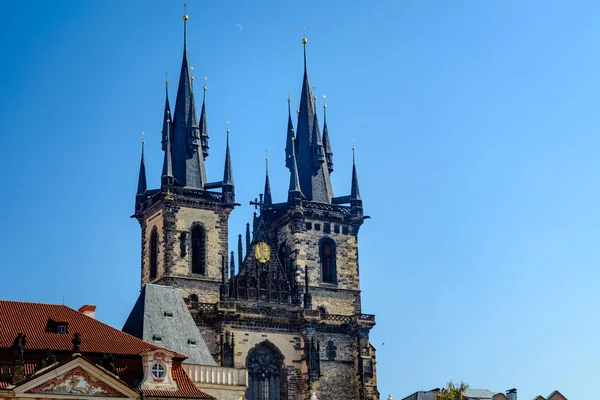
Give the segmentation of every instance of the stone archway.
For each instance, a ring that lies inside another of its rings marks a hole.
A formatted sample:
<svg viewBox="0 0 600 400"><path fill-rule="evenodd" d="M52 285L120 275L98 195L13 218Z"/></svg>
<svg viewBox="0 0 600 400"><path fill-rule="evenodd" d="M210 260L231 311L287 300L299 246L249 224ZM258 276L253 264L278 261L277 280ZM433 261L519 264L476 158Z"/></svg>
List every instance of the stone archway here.
<svg viewBox="0 0 600 400"><path fill-rule="evenodd" d="M249 351L246 360L246 367L248 370L248 388L246 392L246 400L287 400L287 372L283 361L284 357L277 347L272 343L267 340L257 345Z"/></svg>

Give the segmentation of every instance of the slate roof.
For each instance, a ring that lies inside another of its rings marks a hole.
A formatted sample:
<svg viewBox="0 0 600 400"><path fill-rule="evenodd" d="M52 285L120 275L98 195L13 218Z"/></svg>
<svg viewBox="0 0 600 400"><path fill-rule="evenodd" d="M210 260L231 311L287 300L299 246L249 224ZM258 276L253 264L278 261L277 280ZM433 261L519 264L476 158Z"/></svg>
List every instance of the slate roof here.
<svg viewBox="0 0 600 400"><path fill-rule="evenodd" d="M434 395L439 391L437 390L433 391L420 391L416 392L409 396L401 400L436 400L436 396Z"/></svg>
<svg viewBox="0 0 600 400"><path fill-rule="evenodd" d="M80 347L82 353L104 353L133 355L148 350L158 349L159 347L110 326L63 305L8 301L0 301L0 348L10 349L17 334L22 333L26 335L26 350L41 350L47 348L54 351L71 351L73 347L72 340L74 333L81 333L82 342ZM51 321L67 323L67 334L60 334L51 329Z"/></svg>
<svg viewBox="0 0 600 400"><path fill-rule="evenodd" d="M468 399L478 400L481 399L491 399L496 393L497 392L492 392L486 389L469 389L465 391L464 396Z"/></svg>
<svg viewBox="0 0 600 400"><path fill-rule="evenodd" d="M170 286L146 284L142 290L122 330L141 339L151 342L159 336L162 342L153 341L157 345L188 356L184 363L206 365L217 365L210 353L201 335L179 290ZM195 341L195 346L190 344Z"/></svg>

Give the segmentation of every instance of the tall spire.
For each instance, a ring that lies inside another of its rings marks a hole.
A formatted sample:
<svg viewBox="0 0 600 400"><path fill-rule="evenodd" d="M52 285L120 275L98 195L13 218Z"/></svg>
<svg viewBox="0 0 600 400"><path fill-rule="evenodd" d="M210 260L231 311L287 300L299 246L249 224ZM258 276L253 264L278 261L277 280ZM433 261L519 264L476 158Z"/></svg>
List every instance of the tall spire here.
<svg viewBox="0 0 600 400"><path fill-rule="evenodd" d="M171 144L172 148L173 177L183 186L198 189L203 189L206 179L205 167L202 152L197 150L200 145L200 136L196 113L196 109L187 51L187 23L188 17L186 13L183 17L184 25L184 47L182 64L175 108L173 114L173 139Z"/></svg>
<svg viewBox="0 0 600 400"><path fill-rule="evenodd" d="M163 118L162 139L162 150L165 151L166 149L166 133L168 128L167 125L167 120L171 120L171 114L169 101L168 94L168 72L165 72L166 79L165 80L165 95L166 93L165 101L165 105ZM170 127L171 135L172 133L172 127ZM169 139L172 141L172 137Z"/></svg>
<svg viewBox="0 0 600 400"><path fill-rule="evenodd" d="M271 205L272 203L272 198L268 169L268 157L265 157L266 176L265 179L264 195L263 202L264 205ZM293 140L292 143L293 145Z"/></svg>
<svg viewBox="0 0 600 400"><path fill-rule="evenodd" d="M142 138L141 155L140 168L139 172L137 192L136 195L141 195L142 197L145 193L147 189L147 184L145 166L144 148L145 142ZM142 135L144 134L143 132Z"/></svg>
<svg viewBox="0 0 600 400"><path fill-rule="evenodd" d="M329 173L331 174L333 171L333 155L329 136L328 131L326 117L326 112L327 106L325 103L323 106L324 125L323 128L323 136L322 140L324 148L325 156Z"/></svg>
<svg viewBox="0 0 600 400"><path fill-rule="evenodd" d="M292 164L291 166L292 151L292 147L294 144L294 130L291 116L291 112L290 99L288 94L287 104L288 102L288 121L287 132L285 152L286 154L286 166L291 172Z"/></svg>
<svg viewBox="0 0 600 400"><path fill-rule="evenodd" d="M290 177L290 182L288 196L288 203L296 204L295 203L303 198L302 192L299 180L294 146L292 146L292 157L291 161L292 165Z"/></svg>
<svg viewBox="0 0 600 400"><path fill-rule="evenodd" d="M305 197L309 200L324 203L330 203L333 196L328 169L324 167L324 152L319 129L317 116L315 110L315 104L311 89L307 71L306 52L306 45L307 41L305 37L302 40L304 48L304 72L296 135L296 157L298 176L302 191Z"/></svg>
<svg viewBox="0 0 600 400"><path fill-rule="evenodd" d="M352 147L353 157L352 178L351 189L351 193L350 198L352 207L362 207L362 201L359 186L357 173L356 169L355 154L355 146Z"/></svg>
<svg viewBox="0 0 600 400"><path fill-rule="evenodd" d="M207 88L206 83L207 78L204 76L203 96L203 100L201 112L199 125L201 142L202 152L204 158L208 157L209 153L209 149L208 140L209 139L207 125L207 120L205 107L206 93Z"/></svg>

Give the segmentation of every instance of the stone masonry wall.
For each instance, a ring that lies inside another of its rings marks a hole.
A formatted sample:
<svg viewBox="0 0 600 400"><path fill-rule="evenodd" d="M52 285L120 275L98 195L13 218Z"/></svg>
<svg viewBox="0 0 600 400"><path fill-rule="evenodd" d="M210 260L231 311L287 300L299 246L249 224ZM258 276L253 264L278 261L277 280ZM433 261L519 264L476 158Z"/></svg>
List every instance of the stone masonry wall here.
<svg viewBox="0 0 600 400"><path fill-rule="evenodd" d="M164 245L164 234L163 213L161 208L159 210L147 218L142 225L142 284L148 283L152 283L150 280L150 239L153 229L156 228L158 232L158 248L157 271L157 280L164 275L165 268Z"/></svg>
<svg viewBox="0 0 600 400"><path fill-rule="evenodd" d="M292 253L291 258L295 258L293 264L298 272L296 276L298 287L305 288L305 268L308 267L309 281L309 288L313 296L313 309L323 306L328 313L349 315L360 312L360 288L358 264L358 247L357 238L353 230L343 225L305 218L300 221L294 221L280 227L277 233L278 242L284 244ZM335 243L336 271L337 283L323 283L319 250L319 242L326 237L332 239Z"/></svg>

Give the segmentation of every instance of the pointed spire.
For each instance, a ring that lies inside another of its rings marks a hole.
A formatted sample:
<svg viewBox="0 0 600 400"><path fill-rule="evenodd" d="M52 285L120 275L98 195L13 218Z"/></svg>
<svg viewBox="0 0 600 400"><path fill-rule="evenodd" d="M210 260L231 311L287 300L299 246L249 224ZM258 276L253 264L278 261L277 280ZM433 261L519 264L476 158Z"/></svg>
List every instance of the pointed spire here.
<svg viewBox="0 0 600 400"><path fill-rule="evenodd" d="M228 204L235 204L235 192L230 153L229 140L229 134L230 130L228 128L226 131L227 135L226 146L226 154L225 159L224 172L222 184L222 202ZM226 122L229 123L229 121Z"/></svg>
<svg viewBox="0 0 600 400"><path fill-rule="evenodd" d="M145 193L147 189L147 184L145 166L144 148L145 144L145 140L143 138L142 141L142 146L140 166L138 181L137 193L136 193L139 197L139 195L143 196ZM141 135L144 135L143 131Z"/></svg>
<svg viewBox="0 0 600 400"><path fill-rule="evenodd" d="M330 203L333 195L328 169L323 166L325 158L317 116L315 110L315 100L312 93L307 71L306 54L306 45L307 41L305 37L301 40L304 46L304 72L295 142L296 146L296 157L298 176L302 191L307 200L325 203Z"/></svg>
<svg viewBox="0 0 600 400"><path fill-rule="evenodd" d="M231 251L230 254L230 268L232 272L232 277L235 270L235 255L234 251Z"/></svg>
<svg viewBox="0 0 600 400"><path fill-rule="evenodd" d="M207 88L206 83L207 78L204 76L203 96L203 100L201 112L199 125L201 142L202 151L204 158L208 157L209 153L209 149L208 140L209 139L207 125L206 108L205 110L206 92Z"/></svg>
<svg viewBox="0 0 600 400"><path fill-rule="evenodd" d="M243 258L243 253L242 240L242 236L240 233L238 236L238 264L241 269Z"/></svg>
<svg viewBox="0 0 600 400"><path fill-rule="evenodd" d="M263 204L266 205L272 205L272 197L270 183L269 179L268 164L268 157L265 157L266 176L265 179L264 195ZM293 140L292 143L293 145Z"/></svg>
<svg viewBox="0 0 600 400"><path fill-rule="evenodd" d="M352 207L362 207L362 201L359 186L355 160L355 146L352 147L353 155L352 180L351 187L351 193L350 198Z"/></svg>
<svg viewBox="0 0 600 400"><path fill-rule="evenodd" d="M289 94L287 99L288 105L288 124L287 129L286 146L285 150L286 154L286 167L291 171L292 146L294 145L294 130L291 115L291 108Z"/></svg>
<svg viewBox="0 0 600 400"><path fill-rule="evenodd" d="M245 239L246 243L246 247L247 255L250 250L251 244L250 227L250 223L247 223L246 226Z"/></svg>
<svg viewBox="0 0 600 400"><path fill-rule="evenodd" d="M298 200L302 199L303 196L302 193L299 180L294 146L292 146L292 157L291 161L292 165L290 178L290 182L288 196L288 203L294 203Z"/></svg>
<svg viewBox="0 0 600 400"><path fill-rule="evenodd" d="M234 184L232 172L232 167L231 162L229 142L229 135L230 131L228 128L226 131L227 136L226 143L226 150L224 170L223 185L228 185L233 186Z"/></svg>
<svg viewBox="0 0 600 400"><path fill-rule="evenodd" d="M174 178L183 186L198 189L203 189L206 182L206 174L202 152L197 150L200 145L200 137L194 96L187 51L187 23L188 17L186 13L183 17L184 25L184 50L175 108L172 117L173 125L172 151L173 173Z"/></svg>
<svg viewBox="0 0 600 400"><path fill-rule="evenodd" d="M171 114L169 101L168 94L168 72L165 72L166 79L165 80L165 95L166 93L165 101L165 105L163 118L162 139L162 150L165 151L166 149L166 133L168 128L167 125L167 120L171 120ZM172 125L170 129L172 135ZM172 141L172 137L169 139ZM171 125L173 123L168 123Z"/></svg>
<svg viewBox="0 0 600 400"><path fill-rule="evenodd" d="M333 172L333 155L329 136L328 131L326 117L326 112L327 106L325 103L323 106L324 123L323 130L323 136L322 141L324 149L328 170L330 174Z"/></svg>
<svg viewBox="0 0 600 400"><path fill-rule="evenodd" d="M166 140L161 181L163 184L172 185L173 183L172 155L171 134L171 120L167 119L165 122L166 128L165 136Z"/></svg>

